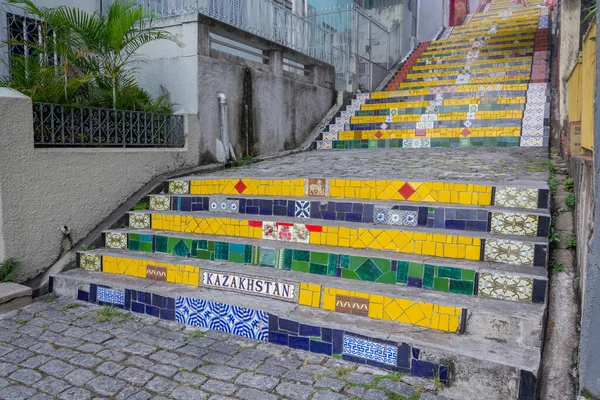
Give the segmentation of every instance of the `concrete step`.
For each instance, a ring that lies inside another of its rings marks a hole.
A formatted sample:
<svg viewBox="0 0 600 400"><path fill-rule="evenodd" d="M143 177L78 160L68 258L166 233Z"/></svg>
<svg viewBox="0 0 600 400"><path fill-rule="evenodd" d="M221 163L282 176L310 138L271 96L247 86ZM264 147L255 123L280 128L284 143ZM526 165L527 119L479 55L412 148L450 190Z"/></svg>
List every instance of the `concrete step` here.
<svg viewBox="0 0 600 400"><path fill-rule="evenodd" d="M296 219L285 217L259 217L249 218L235 213L226 218L219 214L207 212L199 213L185 213L169 211L136 211L131 214L150 215L152 229L176 232L212 235L216 237L229 236L311 244L317 246L325 245L343 248L370 248L384 252L414 254L480 261L480 260L529 266L542 267L547 265L548 251L548 242L547 238L510 235L416 227L387 226L380 228L370 228L358 223L331 221L313 221L308 219L298 224Z"/></svg>
<svg viewBox="0 0 600 400"><path fill-rule="evenodd" d="M424 203L416 202L410 205L397 205L386 201L374 200L367 201L347 200L318 200L308 197L285 197L274 199L263 196L254 197L229 195L225 197L161 194L149 196L149 209L154 211L211 212L226 216L233 215L295 217L299 223L309 218L313 220L330 220L379 225L417 226L434 228L544 237L549 236L550 220L549 211L544 209L532 210L490 206L475 206L459 205L445 206L434 203Z"/></svg>
<svg viewBox="0 0 600 400"><path fill-rule="evenodd" d="M349 279L380 284L409 286L417 289L474 296L481 296L504 300L539 303L544 303L547 283L546 269L542 267L529 267L491 262L462 260L412 255L396 256L369 249L342 249L330 246L315 247L307 244L229 237L215 238L208 235L196 235L146 229L123 229L104 231L104 243L106 248L164 254L203 260L226 261L232 263L250 265L338 278ZM508 288L503 283L508 281L520 283Z"/></svg>
<svg viewBox="0 0 600 400"><path fill-rule="evenodd" d="M156 280L160 276L161 280L187 286L241 293L250 296L262 296L278 300L339 313L349 313L375 320L385 320L397 322L401 331L415 332L424 328L438 331L484 337L540 348L545 304L502 302L487 298L420 290L411 287L396 285L383 285L361 281L342 281L325 276L244 265L220 261L198 260L167 255L111 249L101 249L83 253L79 258L101 257L101 269L103 273L131 276ZM498 320L503 324L502 329L497 328Z"/></svg>
<svg viewBox="0 0 600 400"><path fill-rule="evenodd" d="M407 333L398 329L398 324L390 321L374 320L359 316L332 312L262 297L197 288L188 288L170 283L76 270L54 276L52 287L56 294L100 304L114 304L127 310L207 328L220 330L259 340L328 355L359 363L378 366L431 379L436 377L450 385L444 392L444 396L455 399L476 398L484 391L487 399L518 399L520 392L535 392L540 356L540 349L467 335L451 335L429 330Z"/></svg>

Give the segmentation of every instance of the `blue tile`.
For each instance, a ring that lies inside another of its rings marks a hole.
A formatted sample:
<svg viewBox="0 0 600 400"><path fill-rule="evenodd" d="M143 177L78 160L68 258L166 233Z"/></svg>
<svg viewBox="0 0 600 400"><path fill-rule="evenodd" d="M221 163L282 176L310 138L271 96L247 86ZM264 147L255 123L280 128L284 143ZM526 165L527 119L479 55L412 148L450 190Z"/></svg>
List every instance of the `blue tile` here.
<svg viewBox="0 0 600 400"><path fill-rule="evenodd" d="M422 288L423 281L421 280L423 279L408 277L408 280L407 285L413 287Z"/></svg>
<svg viewBox="0 0 600 400"><path fill-rule="evenodd" d="M270 314L268 316L268 326L269 332L277 332L279 331L278 318L276 315Z"/></svg>
<svg viewBox="0 0 600 400"><path fill-rule="evenodd" d="M173 310L164 309L160 309L160 319L168 320L173 321L175 320L175 311Z"/></svg>
<svg viewBox="0 0 600 400"><path fill-rule="evenodd" d="M343 212L345 213L352 212L352 203L336 203L335 206L335 210L338 212Z"/></svg>
<svg viewBox="0 0 600 400"><path fill-rule="evenodd" d="M166 298L167 302L166 307L166 309L175 311L175 299L173 298Z"/></svg>
<svg viewBox="0 0 600 400"><path fill-rule="evenodd" d="M334 212L327 211L323 211L322 213L321 211L322 217L322 219L327 220L336 220L336 213Z"/></svg>
<svg viewBox="0 0 600 400"><path fill-rule="evenodd" d="M130 308L132 312L141 313L145 313L145 305L143 304L138 302L132 301L131 304L131 308Z"/></svg>
<svg viewBox="0 0 600 400"><path fill-rule="evenodd" d="M488 211L482 210L478 210L477 213L477 220L486 221L488 220Z"/></svg>
<svg viewBox="0 0 600 400"><path fill-rule="evenodd" d="M364 206L362 216L363 214L363 222L368 223L373 223L373 219L374 205L372 204L365 204Z"/></svg>
<svg viewBox="0 0 600 400"><path fill-rule="evenodd" d="M465 230L465 221L459 220L447 220L446 219L444 228L448 229Z"/></svg>
<svg viewBox="0 0 600 400"><path fill-rule="evenodd" d="M362 214L363 210L363 204L361 203L353 203L352 208L352 212L354 213L358 213Z"/></svg>
<svg viewBox="0 0 600 400"><path fill-rule="evenodd" d="M443 383L447 384L448 380L448 368L444 366L440 365L439 368L439 373L440 379Z"/></svg>
<svg viewBox="0 0 600 400"><path fill-rule="evenodd" d="M342 357L342 359L348 361L360 364L366 364L366 359L359 357L343 354Z"/></svg>
<svg viewBox="0 0 600 400"><path fill-rule="evenodd" d="M88 302L89 300L89 293L80 289L78 289L78 294L77 299L83 301Z"/></svg>
<svg viewBox="0 0 600 400"><path fill-rule="evenodd" d="M269 331L268 340L271 343L273 343L281 345L288 346L288 334L277 332Z"/></svg>
<svg viewBox="0 0 600 400"><path fill-rule="evenodd" d="M477 218L477 210L476 210L457 209L455 218L457 219L466 220L476 220Z"/></svg>
<svg viewBox="0 0 600 400"><path fill-rule="evenodd" d="M188 211L188 212L192 210L192 199L193 198L181 196L183 197L179 197L180 202L179 203L179 209L182 211Z"/></svg>
<svg viewBox="0 0 600 400"><path fill-rule="evenodd" d="M438 372L438 365L430 362L419 360L412 360L411 373L412 375L425 378L433 378Z"/></svg>
<svg viewBox="0 0 600 400"><path fill-rule="evenodd" d="M483 221L466 221L466 229L470 231L487 232L488 222L487 220Z"/></svg>
<svg viewBox="0 0 600 400"><path fill-rule="evenodd" d="M434 227L439 228L444 228L445 224L444 208L437 208L435 209L434 218Z"/></svg>
<svg viewBox="0 0 600 400"><path fill-rule="evenodd" d="M343 339L344 331L340 330L334 329L332 333L332 350L333 354L342 354L343 352Z"/></svg>
<svg viewBox="0 0 600 400"><path fill-rule="evenodd" d="M156 294L152 294L152 305L157 307L160 308L165 308L166 306L166 299L162 296Z"/></svg>
<svg viewBox="0 0 600 400"><path fill-rule="evenodd" d="M136 299L140 302L150 305L152 304L152 294L148 292L146 292L139 291L137 292L138 296L138 299Z"/></svg>
<svg viewBox="0 0 600 400"><path fill-rule="evenodd" d="M239 205L238 210L240 214L245 214L246 212L246 200L245 198L241 198L240 200L239 198Z"/></svg>
<svg viewBox="0 0 600 400"><path fill-rule="evenodd" d="M420 356L420 349L413 347L412 350L412 358L416 359L418 360Z"/></svg>
<svg viewBox="0 0 600 400"><path fill-rule="evenodd" d="M330 343L321 342L321 341L310 340L310 352L321 354L325 354L331 356L332 354L332 344Z"/></svg>
<svg viewBox="0 0 600 400"><path fill-rule="evenodd" d="M397 360L397 366L405 368L410 368L411 364L411 348L408 344L404 343L403 343L398 347Z"/></svg>
<svg viewBox="0 0 600 400"><path fill-rule="evenodd" d="M309 351L310 345L310 339L307 337L289 336L289 346L290 348L299 349L307 351Z"/></svg>
<svg viewBox="0 0 600 400"><path fill-rule="evenodd" d="M348 222L363 222L363 215L364 214L351 212L352 213L349 213L345 214L345 220ZM372 217L371 215L371 219L372 221Z"/></svg>
<svg viewBox="0 0 600 400"><path fill-rule="evenodd" d="M279 329L282 330L297 334L299 333L299 323L294 321L292 321L285 319L280 318L279 321Z"/></svg>
<svg viewBox="0 0 600 400"><path fill-rule="evenodd" d="M89 302L94 303L98 302L97 301L97 285L95 284L90 284L89 301Z"/></svg>
<svg viewBox="0 0 600 400"><path fill-rule="evenodd" d="M320 327L318 327L310 325L300 324L299 327L299 335L302 336L314 336L316 337L321 335L321 331Z"/></svg>
<svg viewBox="0 0 600 400"><path fill-rule="evenodd" d="M158 318L160 314L160 309L157 307L149 305L146 305L145 309L145 313L148 315L150 315Z"/></svg>
<svg viewBox="0 0 600 400"><path fill-rule="evenodd" d="M131 290L127 289L125 289L125 295L124 308L128 310L130 309L131 301Z"/></svg>
<svg viewBox="0 0 600 400"><path fill-rule="evenodd" d="M326 328L321 328L321 338L324 342L331 343L332 343L333 339L333 333L332 329Z"/></svg>

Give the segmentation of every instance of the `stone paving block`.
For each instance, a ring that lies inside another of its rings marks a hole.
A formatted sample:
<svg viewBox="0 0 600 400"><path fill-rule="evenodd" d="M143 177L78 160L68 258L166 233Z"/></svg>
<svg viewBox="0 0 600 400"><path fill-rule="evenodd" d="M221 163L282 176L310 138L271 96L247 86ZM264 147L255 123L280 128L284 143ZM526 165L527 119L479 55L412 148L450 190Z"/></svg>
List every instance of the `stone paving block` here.
<svg viewBox="0 0 600 400"><path fill-rule="evenodd" d="M275 388L276 392L282 396L295 400L306 400L310 397L313 392L313 388L309 386L297 384L289 382L283 382Z"/></svg>
<svg viewBox="0 0 600 400"><path fill-rule="evenodd" d="M336 379L328 378L324 377L317 380L315 384L316 387L327 388L338 392L346 386L346 382Z"/></svg>
<svg viewBox="0 0 600 400"><path fill-rule="evenodd" d="M364 385L370 385L372 381L376 378L372 375L368 374L350 374L342 377L345 380L352 383Z"/></svg>
<svg viewBox="0 0 600 400"><path fill-rule="evenodd" d="M279 379L269 376L256 374L248 372L245 372L238 376L238 378L234 381L238 385L247 386L259 389L266 390L270 390L276 387L279 382Z"/></svg>
<svg viewBox="0 0 600 400"><path fill-rule="evenodd" d="M57 397L44 393L40 393L30 398L29 400L55 400L56 398Z"/></svg>
<svg viewBox="0 0 600 400"><path fill-rule="evenodd" d="M158 364L153 366L148 369L150 372L170 378L174 376L178 371L178 369L172 366L165 365L161 364Z"/></svg>
<svg viewBox="0 0 600 400"><path fill-rule="evenodd" d="M199 386L204 383L208 379L203 375L183 371L178 373L172 378L176 381L181 383L188 384L194 386Z"/></svg>
<svg viewBox="0 0 600 400"><path fill-rule="evenodd" d="M147 369L155 365L155 363L143 357L137 356L131 356L121 363L122 364L126 365L130 365L138 367L138 368Z"/></svg>
<svg viewBox="0 0 600 400"><path fill-rule="evenodd" d="M104 376L100 376L93 379L86 384L86 388L102 396L113 396L127 384L121 380L110 377Z"/></svg>
<svg viewBox="0 0 600 400"><path fill-rule="evenodd" d="M52 353L56 350L55 349L53 345L48 343L37 343L37 344L31 347L30 350L40 354L44 354L47 355Z"/></svg>
<svg viewBox="0 0 600 400"><path fill-rule="evenodd" d="M348 399L348 397L334 392L321 390L321 391L316 392L312 398L312 400L339 400Z"/></svg>
<svg viewBox="0 0 600 400"><path fill-rule="evenodd" d="M91 371L83 369L76 369L65 376L63 379L73 385L81 387L85 386L85 384L96 377L95 373Z"/></svg>
<svg viewBox="0 0 600 400"><path fill-rule="evenodd" d="M284 379L288 379L295 382L299 382L304 383L310 385L312 385L315 379L313 376L307 373L295 370L288 370L283 376Z"/></svg>
<svg viewBox="0 0 600 400"><path fill-rule="evenodd" d="M117 374L120 371L124 369L124 367L118 364L111 361L107 361L99 365L95 370L99 372L106 375L113 376Z"/></svg>
<svg viewBox="0 0 600 400"><path fill-rule="evenodd" d="M104 347L98 344L92 343L86 343L75 349L78 351L86 353L97 353L103 350L105 348Z"/></svg>
<svg viewBox="0 0 600 400"><path fill-rule="evenodd" d="M92 393L88 390L76 387L71 388L66 390L57 397L61 400L87 400L92 397Z"/></svg>
<svg viewBox="0 0 600 400"><path fill-rule="evenodd" d="M18 364L30 357L34 355L33 353L27 350L23 349L16 349L0 358L1 361Z"/></svg>
<svg viewBox="0 0 600 400"><path fill-rule="evenodd" d="M177 348L177 352L180 353L190 356L197 357L201 357L207 354L209 352L208 351L196 346L190 345L184 345L186 346L181 346Z"/></svg>
<svg viewBox="0 0 600 400"><path fill-rule="evenodd" d="M234 367L240 368L246 370L254 370L258 368L261 363L252 359L249 358L236 356L228 361L227 365Z"/></svg>
<svg viewBox="0 0 600 400"><path fill-rule="evenodd" d="M76 368L62 361L58 360L52 360L38 368L39 370L48 374L59 378L63 377Z"/></svg>
<svg viewBox="0 0 600 400"><path fill-rule="evenodd" d="M25 385L30 386L42 378L42 375L35 371L30 369L22 368L24 369L19 369L12 373L9 377L11 379L19 382Z"/></svg>
<svg viewBox="0 0 600 400"><path fill-rule="evenodd" d="M15 385L11 386L8 386L0 390L0 398L4 400L23 400L28 399L36 394L37 392L36 390L31 388L19 385Z"/></svg>
<svg viewBox="0 0 600 400"><path fill-rule="evenodd" d="M2 357L13 350L14 348L14 347L7 344L1 343L0 344L0 357Z"/></svg>
<svg viewBox="0 0 600 400"><path fill-rule="evenodd" d="M214 365L207 365L199 368L197 372L201 373L215 379L217 379L229 381L242 372L242 370L226 366Z"/></svg>
<svg viewBox="0 0 600 400"><path fill-rule="evenodd" d="M278 397L272 394L262 391L254 389L248 388L241 388L235 396L245 400L276 400Z"/></svg>
<svg viewBox="0 0 600 400"><path fill-rule="evenodd" d="M267 363L260 366L257 370L259 373L272 376L278 377L282 375L288 371L286 368L276 365Z"/></svg>
<svg viewBox="0 0 600 400"><path fill-rule="evenodd" d="M377 386L381 388L406 397L410 397L415 393L414 389L405 383L393 381L389 379L385 378L379 382Z"/></svg>
<svg viewBox="0 0 600 400"><path fill-rule="evenodd" d="M69 360L70 363L84 368L93 368L97 365L104 361L100 358L91 355L85 354L81 354L74 357Z"/></svg>
<svg viewBox="0 0 600 400"><path fill-rule="evenodd" d="M9 385L10 384L6 379L2 378L0 378L0 389L1 389Z"/></svg>
<svg viewBox="0 0 600 400"><path fill-rule="evenodd" d="M65 348L59 348L52 353L52 357L61 359L62 360L66 361L80 354L80 353L71 349Z"/></svg>
<svg viewBox="0 0 600 400"><path fill-rule="evenodd" d="M184 357L180 357L171 364L175 366L186 370L191 371L192 371L202 365L203 365L203 361L192 357L186 357L188 356Z"/></svg>
<svg viewBox="0 0 600 400"><path fill-rule="evenodd" d="M185 386L180 386L174 390L171 394L171 398L178 400L204 399L208 397L207 393L200 391L200 390Z"/></svg>
<svg viewBox="0 0 600 400"><path fill-rule="evenodd" d="M50 376L48 376L41 381L37 382L33 387L39 390L55 396L63 392L67 389L71 387L71 385L63 380L58 379Z"/></svg>
<svg viewBox="0 0 600 400"><path fill-rule="evenodd" d="M145 385L145 388L153 392L164 395L167 395L179 386L177 382L158 376L156 376Z"/></svg>
<svg viewBox="0 0 600 400"><path fill-rule="evenodd" d="M10 363L6 363L0 362L0 376L7 376L14 371L18 369L19 368L15 365Z"/></svg>
<svg viewBox="0 0 600 400"><path fill-rule="evenodd" d="M201 358L207 363L214 364L225 364L231 361L232 357L232 356L224 353L216 352L210 352L205 355Z"/></svg>
<svg viewBox="0 0 600 400"><path fill-rule="evenodd" d="M234 393L238 388L236 385L229 383L211 379L206 382L201 388L205 391L222 395L230 395Z"/></svg>
<svg viewBox="0 0 600 400"><path fill-rule="evenodd" d="M135 355L144 356L148 356L156 351L156 348L152 346L142 343L134 343L122 349L123 352Z"/></svg>
<svg viewBox="0 0 600 400"><path fill-rule="evenodd" d="M129 367L118 373L116 377L132 385L137 386L142 386L152 378L154 375L150 373L137 368Z"/></svg>
<svg viewBox="0 0 600 400"><path fill-rule="evenodd" d="M96 356L112 361L116 362L120 362L126 358L126 356L119 352L115 350L106 349L101 351L96 354Z"/></svg>

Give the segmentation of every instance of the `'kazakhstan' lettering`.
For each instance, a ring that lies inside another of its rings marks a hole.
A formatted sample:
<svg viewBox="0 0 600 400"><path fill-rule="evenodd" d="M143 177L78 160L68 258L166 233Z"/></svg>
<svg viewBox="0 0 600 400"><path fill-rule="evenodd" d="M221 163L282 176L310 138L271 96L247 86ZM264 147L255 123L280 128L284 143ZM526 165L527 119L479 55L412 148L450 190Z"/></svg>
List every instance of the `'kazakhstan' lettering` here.
<svg viewBox="0 0 600 400"><path fill-rule="evenodd" d="M290 283L280 282L270 280L260 279L245 276L222 274L210 272L203 272L203 285L239 291L255 293L288 299L294 299L295 295L295 285Z"/></svg>

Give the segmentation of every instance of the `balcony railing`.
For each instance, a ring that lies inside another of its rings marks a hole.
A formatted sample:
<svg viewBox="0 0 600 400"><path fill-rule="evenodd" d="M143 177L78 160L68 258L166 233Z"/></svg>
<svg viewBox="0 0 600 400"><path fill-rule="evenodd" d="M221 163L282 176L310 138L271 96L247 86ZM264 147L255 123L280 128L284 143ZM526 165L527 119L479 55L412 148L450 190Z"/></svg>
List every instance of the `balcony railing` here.
<svg viewBox="0 0 600 400"><path fill-rule="evenodd" d="M100 108L68 106L44 103L33 103L34 135L34 143L36 147L127 147L131 148L150 147L169 147L180 148L185 146L184 116L180 115L175 115L125 110L119 110Z"/></svg>

